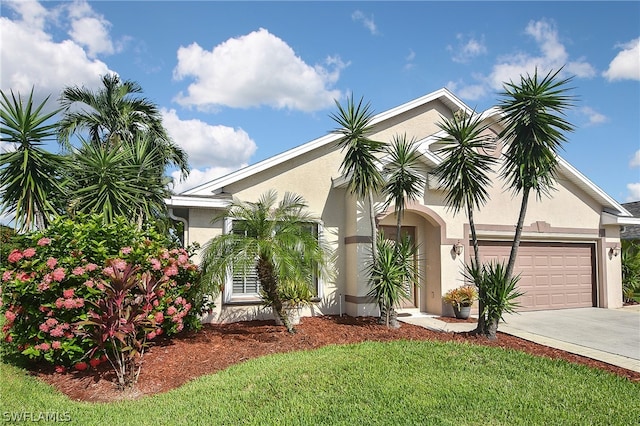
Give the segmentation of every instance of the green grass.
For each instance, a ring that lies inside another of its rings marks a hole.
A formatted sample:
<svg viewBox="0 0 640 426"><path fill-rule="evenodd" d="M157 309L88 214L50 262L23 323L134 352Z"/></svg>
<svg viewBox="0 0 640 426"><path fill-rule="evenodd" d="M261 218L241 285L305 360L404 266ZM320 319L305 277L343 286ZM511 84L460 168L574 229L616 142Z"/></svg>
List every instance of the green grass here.
<svg viewBox="0 0 640 426"><path fill-rule="evenodd" d="M176 390L138 400L104 404L93 404L73 401L16 367L0 363L0 421L7 418L7 413L61 413L71 418L71 424L92 425L239 424L270 425L340 424L347 425L515 425L519 424L622 425L636 424L640 418L640 385L605 372L564 362L539 358L515 351L457 343L401 342L369 343L344 346L331 346L312 351L273 355L252 360L215 374L199 378Z"/></svg>

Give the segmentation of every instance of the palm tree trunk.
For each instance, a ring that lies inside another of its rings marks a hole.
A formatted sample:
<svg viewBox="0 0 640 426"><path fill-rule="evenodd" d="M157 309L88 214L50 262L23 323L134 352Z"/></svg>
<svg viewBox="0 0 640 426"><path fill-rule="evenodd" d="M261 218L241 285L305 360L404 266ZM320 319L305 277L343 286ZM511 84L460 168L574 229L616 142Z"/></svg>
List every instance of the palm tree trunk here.
<svg viewBox="0 0 640 426"><path fill-rule="evenodd" d="M374 201L373 196L373 192L370 188L368 197L369 199L370 221L371 229L371 240L372 262L375 264L377 261L377 248L376 244L377 234L377 227L376 223Z"/></svg>
<svg viewBox="0 0 640 426"><path fill-rule="evenodd" d="M278 291L277 279L275 276L273 265L268 260L261 257L258 261L256 268L257 268L258 275L262 288L271 302L271 304L274 314L278 316L289 333L295 333L295 329L289 320L289 316L285 313L283 304Z"/></svg>
<svg viewBox="0 0 640 426"><path fill-rule="evenodd" d="M401 237L401 232L402 224L401 226L402 220L402 213L403 209L400 209L397 213L397 219L396 240L396 244L400 244L402 236Z"/></svg>
<svg viewBox="0 0 640 426"><path fill-rule="evenodd" d="M525 187L523 191L521 206L518 221L515 232L514 238L511 249L509 260L506 271L506 280L510 279L513 273L517 256L518 250L520 244L524 221L528 205L528 201L530 189L531 188Z"/></svg>
<svg viewBox="0 0 640 426"><path fill-rule="evenodd" d="M484 314L485 304L484 306L485 290L482 281L475 283L478 288L479 297L478 310L478 321L476 329L474 331L475 334L483 335L487 335L487 327ZM473 212L473 208L469 205L467 207L468 215L474 252L474 261L477 266L480 267L481 263L477 236Z"/></svg>

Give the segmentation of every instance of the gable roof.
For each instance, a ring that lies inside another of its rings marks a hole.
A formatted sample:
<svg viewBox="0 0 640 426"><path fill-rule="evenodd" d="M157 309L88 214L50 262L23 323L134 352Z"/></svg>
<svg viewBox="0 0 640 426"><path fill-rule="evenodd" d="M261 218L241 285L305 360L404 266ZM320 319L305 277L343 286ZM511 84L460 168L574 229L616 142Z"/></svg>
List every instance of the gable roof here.
<svg viewBox="0 0 640 426"><path fill-rule="evenodd" d="M289 160L305 154L319 148L336 143L341 135L330 133L323 136L246 167L173 196L167 202L168 206L218 207L225 207L229 200L216 197L224 187L281 164ZM560 170L562 174L596 200L603 206L604 212L613 217L617 217L616 222L621 224L620 217L633 217L633 215L564 159L558 156ZM469 114L473 112L471 108L454 95L447 88L443 88L378 114L372 118L371 124L374 125L395 117L413 109L437 100L443 103L452 111L462 110ZM435 141L440 132L418 141L424 146L420 149L423 155L425 163L435 166L442 160L428 149L429 144ZM493 119L498 121L501 114L499 108L493 107L481 112L482 119ZM341 186L347 184L344 176L333 181L334 186ZM630 220L635 223L635 219Z"/></svg>

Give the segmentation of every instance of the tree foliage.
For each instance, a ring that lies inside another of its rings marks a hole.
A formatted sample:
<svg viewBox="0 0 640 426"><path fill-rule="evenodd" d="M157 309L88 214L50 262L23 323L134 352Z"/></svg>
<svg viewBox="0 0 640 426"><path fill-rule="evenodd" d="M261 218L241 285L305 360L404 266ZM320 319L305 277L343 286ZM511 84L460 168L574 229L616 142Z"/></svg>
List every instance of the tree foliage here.
<svg viewBox="0 0 640 426"><path fill-rule="evenodd" d="M356 105L353 95L347 100L347 104L344 108L338 101L335 102L339 112L330 114L330 116L339 127L334 129L332 133L340 135L337 145L345 154L340 167L341 172L349 179L349 190L360 199L368 199L371 230L371 250L373 259L375 263L376 251L376 240L377 228L375 217L374 195L380 191L384 184L384 180L378 166L379 164L377 156L383 150L384 144L369 137L373 131L372 122L374 114L370 103L365 103L362 97Z"/></svg>
<svg viewBox="0 0 640 426"><path fill-rule="evenodd" d="M54 200L63 196L63 191L60 176L61 168L65 163L63 158L42 148L43 143L54 139L56 132L56 124L48 123L58 111L43 112L48 98L36 106L33 102L33 88L26 102L11 91L11 99L3 91L0 112L0 140L14 144L15 149L0 153L0 192L2 193L1 212L15 216L16 228L21 232L46 227L53 217L58 214Z"/></svg>
<svg viewBox="0 0 640 426"><path fill-rule="evenodd" d="M574 106L575 97L569 94L572 77L560 78L561 69L539 76L536 68L533 75L527 74L520 77L519 83L505 83L498 106L503 114L501 122L505 127L500 136L507 143L501 174L513 192L521 194L522 199L520 211L506 273L507 279L512 276L519 246L530 193L533 190L538 198L550 193L557 178L558 152L566 141L566 133L574 130L574 126L564 118L567 111Z"/></svg>

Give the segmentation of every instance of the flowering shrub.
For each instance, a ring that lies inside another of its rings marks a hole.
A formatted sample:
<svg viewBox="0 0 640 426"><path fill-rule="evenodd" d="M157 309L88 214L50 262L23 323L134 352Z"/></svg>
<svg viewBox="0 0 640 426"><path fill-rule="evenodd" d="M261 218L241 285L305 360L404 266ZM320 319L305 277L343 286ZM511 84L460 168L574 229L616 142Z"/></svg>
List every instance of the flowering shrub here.
<svg viewBox="0 0 640 426"><path fill-rule="evenodd" d="M114 274L133 266L141 275L145 273L156 282L153 298L144 307L145 315L153 329L142 327L134 332L151 341L159 335L171 336L187 328L199 327L198 316L203 308L203 299L199 289L199 269L190 260L190 254L186 249L171 247L168 239L152 230L139 230L122 218L105 225L99 215L79 215L73 219L58 219L47 229L15 238L13 247L0 268L1 310L5 320L2 328L5 351L34 360L43 360L56 365L59 371L71 367L82 370L106 361L103 343L83 325L97 311L96 307L107 297L107 288L113 284ZM134 301L145 292L137 287L132 287L129 296Z"/></svg>

